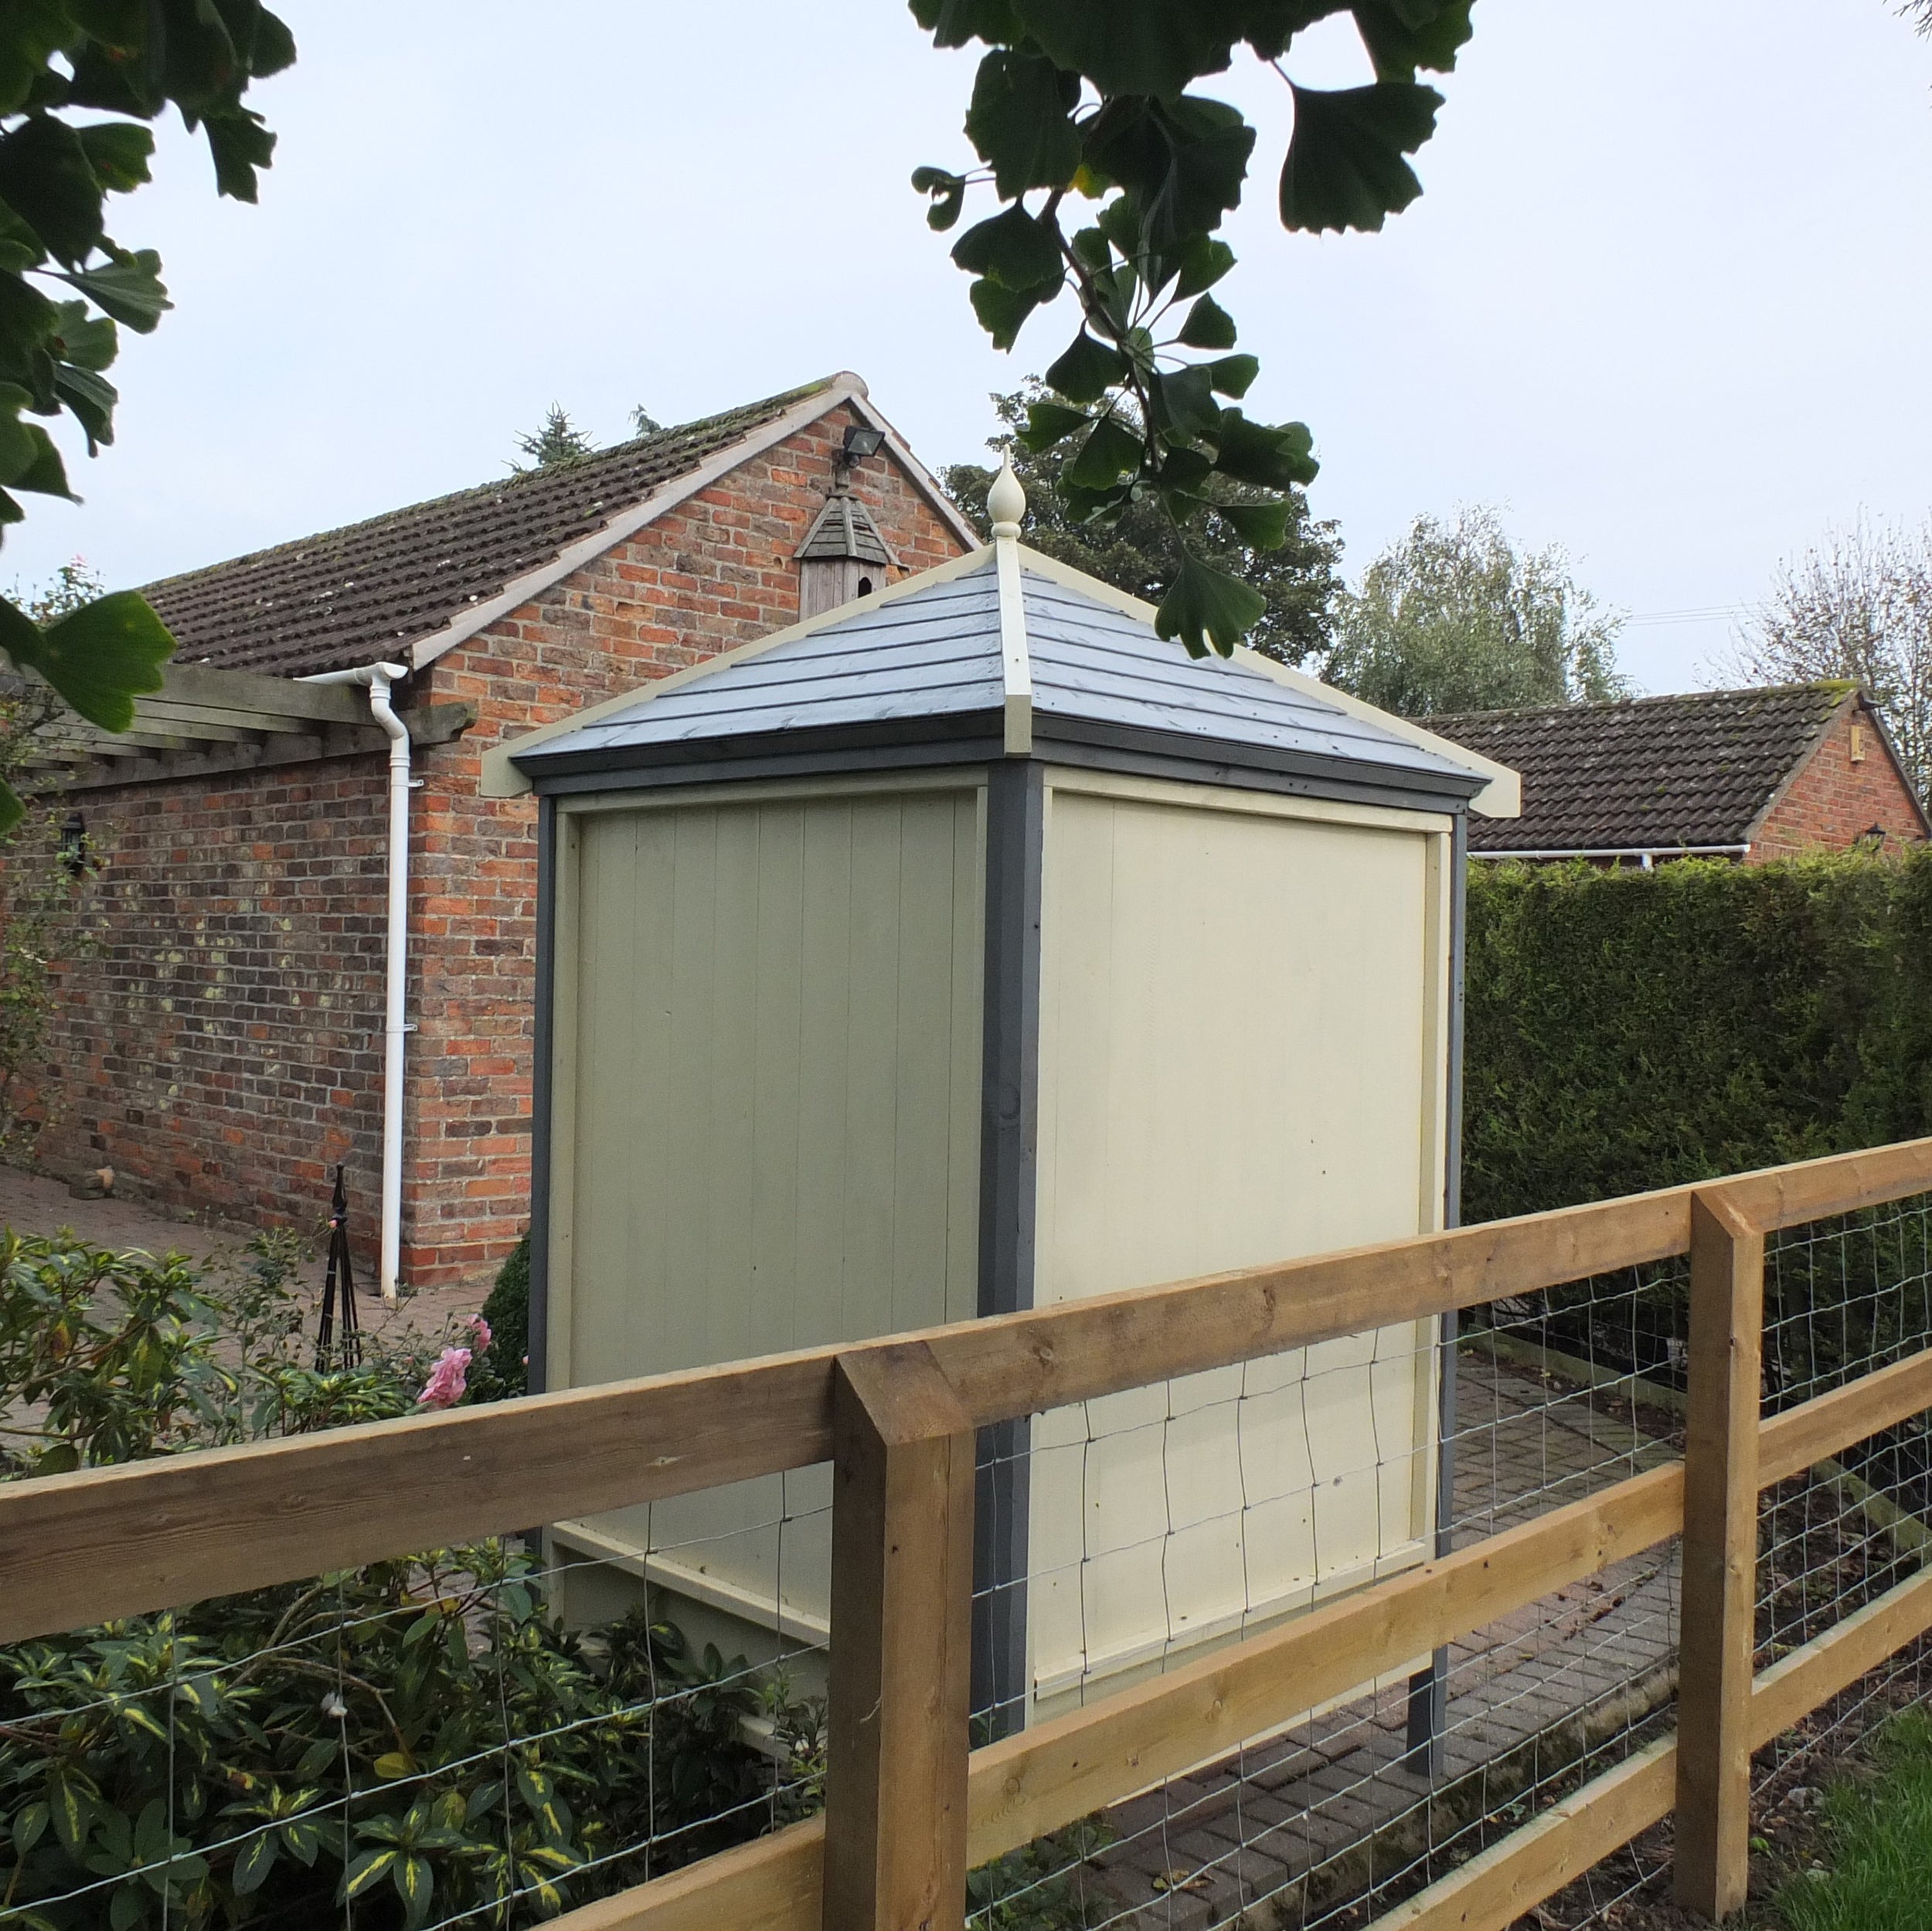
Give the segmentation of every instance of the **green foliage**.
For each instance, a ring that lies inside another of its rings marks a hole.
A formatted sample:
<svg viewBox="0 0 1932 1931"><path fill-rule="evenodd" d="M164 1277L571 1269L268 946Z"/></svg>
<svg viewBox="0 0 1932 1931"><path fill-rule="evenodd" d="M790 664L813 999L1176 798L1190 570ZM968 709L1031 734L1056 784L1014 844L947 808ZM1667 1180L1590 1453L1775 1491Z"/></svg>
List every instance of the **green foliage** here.
<svg viewBox="0 0 1932 1931"><path fill-rule="evenodd" d="M1281 499L1316 474L1307 428L1254 422L1236 406L1258 372L1252 355L1222 354L1237 340L1234 319L1206 293L1234 264L1217 231L1239 203L1257 136L1234 107L1187 90L1197 80L1226 70L1239 46L1275 66L1294 93L1294 127L1277 194L1281 219L1290 229L1375 229L1420 192L1408 159L1432 134L1441 96L1415 80L1417 69L1447 71L1471 32L1468 0L911 0L912 12L940 48L984 43L964 131L984 167L961 172L928 165L913 175L935 229L954 227L971 188L989 185L1002 208L964 233L952 257L973 277L968 299L997 348L1010 348L1031 315L1070 285L1082 313L1081 331L1047 377L1069 404L1036 405L1026 438L1036 453L1071 440L1078 445L1054 483L1066 518L1108 530L1144 506L1163 518L1181 559L1165 572L1158 627L1197 654L1230 648L1274 606L1193 535L1229 484ZM1281 67L1301 30L1343 12L1351 16L1376 75L1369 85L1335 91L1300 87ZM1266 549L1270 528L1254 518L1242 534L1246 546Z"/></svg>
<svg viewBox="0 0 1932 1931"><path fill-rule="evenodd" d="M823 1707L709 1648L694 1657L677 1629L644 1606L605 1631L569 1632L550 1617L530 1561L494 1542L398 1560L0 1650L0 1906L27 1931L128 1931L138 1926L321 1927L356 1921L388 1931L467 1912L496 1926L523 1925L641 1879L647 1839L654 1874L804 1814L822 1800ZM114 1255L75 1241L6 1236L0 1253L0 1419L15 1448L0 1473L36 1475L409 1412L430 1351L386 1353L369 1340L362 1368L321 1375L300 1365L308 1347L292 1278L301 1246L285 1234L260 1237L239 1279L200 1278L180 1256ZM770 1752L747 1741L752 1717L770 1724Z"/></svg>
<svg viewBox="0 0 1932 1931"><path fill-rule="evenodd" d="M481 1379L472 1378L472 1388L480 1398L523 1394L528 1392L528 1372L530 1267L530 1237L527 1230L503 1264L481 1312L492 1334L490 1345L474 1364Z"/></svg>
<svg viewBox="0 0 1932 1931"><path fill-rule="evenodd" d="M73 495L56 445L33 418L72 415L93 454L113 440L116 391L104 374L117 355L119 328L151 331L170 304L154 251L126 249L108 234L107 197L130 192L148 180L154 138L148 125L172 107L207 139L219 193L252 202L275 139L243 99L251 81L287 67L296 51L287 26L257 0L155 0L139 5L89 0L32 0L0 12L0 526L22 519L22 495ZM84 717L111 731L128 728L134 695L156 688L172 640L140 598L121 593L41 624L15 603L0 599L0 646L16 665L36 671ZM20 815L18 795L0 783L0 831Z"/></svg>
<svg viewBox="0 0 1932 1931"><path fill-rule="evenodd" d="M16 1098L39 1073L41 1052L55 999L54 974L57 961L76 962L93 950L94 935L86 920L98 858L83 837L80 853L70 863L59 849L65 800L43 771L36 772L28 804L21 804L15 786L26 791L26 774L42 750L38 735L60 712L60 702L45 685L10 679L0 690L0 1150L15 1145L28 1129L15 1110ZM90 604L100 585L77 559L27 599L26 613L35 623L53 624Z"/></svg>
<svg viewBox="0 0 1932 1931"><path fill-rule="evenodd" d="M1592 597L1574 582L1567 559L1559 548L1519 555L1492 510L1476 508L1447 525L1426 515L1367 569L1359 593L1342 594L1336 620L1336 641L1323 669L1326 679L1383 709L1410 717L1600 700L1626 694L1614 665L1617 620L1599 613Z"/></svg>
<svg viewBox="0 0 1932 1931"><path fill-rule="evenodd" d="M1932 1133L1932 849L1890 860L1842 856L1747 868L1690 860L1643 872L1474 865L1469 880L1463 1195L1464 1218L1477 1221L1556 1207Z"/></svg>
<svg viewBox="0 0 1932 1931"><path fill-rule="evenodd" d="M1916 1931L1932 1920L1932 1716L1917 1709L1900 1715L1880 1735L1875 1753L1876 1774L1842 1777L1828 1789L1825 1800L1825 1868L1798 1877L1781 1891L1775 1906L1777 1920L1789 1931Z"/></svg>
<svg viewBox="0 0 1932 1931"><path fill-rule="evenodd" d="M295 1279L301 1244L287 1234L258 1235L239 1280L207 1279L179 1253L156 1257L134 1249L118 1253L67 1237L32 1238L0 1229L0 1474L49 1474L264 1436L293 1435L345 1423L387 1419L411 1412L437 1345L416 1338L396 1346L366 1339L361 1365L321 1372L313 1369Z"/></svg>
<svg viewBox="0 0 1932 1931"><path fill-rule="evenodd" d="M968 1875L968 1904L975 1922L991 1931L1084 1931L1114 1922L1119 1915L1119 1901L1109 1891L1084 1882L1083 1864L1114 1841L1114 1834L1097 1814L1014 1851Z"/></svg>
<svg viewBox="0 0 1932 1931"><path fill-rule="evenodd" d="M517 437L518 449L536 468L564 465L582 461L595 452L595 445L587 433L577 427L560 404L553 403L538 431Z"/></svg>
<svg viewBox="0 0 1932 1931"><path fill-rule="evenodd" d="M1266 606L1246 639L1251 646L1287 664L1298 664L1328 647L1335 601L1342 588L1338 566L1342 547L1335 524L1314 521L1301 489L1276 495L1218 479L1207 487L1208 505L1193 513L1185 539L1205 562L1259 594ZM1158 502L1147 497L1128 505L1109 527L1081 522L1069 514L1060 490L1069 457L1065 445L1056 442L1036 451L1020 433L1030 414L1070 407L1066 396L1091 400L1091 384L1104 380L1105 350L1084 337L1070 370L1063 358L1053 372L1056 382L1074 384L1072 392L1033 382L1017 393L992 398L1002 429L989 445L1009 459L1028 496L1024 537L1032 547L1139 597L1158 603L1178 579L1188 553L1172 522ZM995 472L984 465L958 464L943 474L947 492L982 532L991 532L985 501ZM1096 365L1083 376L1083 358Z"/></svg>

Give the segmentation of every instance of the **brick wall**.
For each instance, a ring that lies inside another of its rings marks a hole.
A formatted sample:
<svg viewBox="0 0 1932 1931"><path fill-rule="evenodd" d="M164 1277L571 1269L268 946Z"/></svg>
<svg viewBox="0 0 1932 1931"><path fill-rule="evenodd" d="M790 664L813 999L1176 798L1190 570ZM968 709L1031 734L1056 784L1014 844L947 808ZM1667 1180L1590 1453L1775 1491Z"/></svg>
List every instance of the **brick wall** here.
<svg viewBox="0 0 1932 1931"><path fill-rule="evenodd" d="M1826 736L1767 816L1747 861L1760 863L1810 852L1848 850L1875 824L1884 829L1889 842L1918 842L1925 835L1909 787L1861 702L1840 714ZM1859 763L1852 759L1853 726L1862 729L1864 756Z"/></svg>
<svg viewBox="0 0 1932 1931"><path fill-rule="evenodd" d="M380 1153L384 762L371 756L248 775L90 794L81 802L110 862L101 881L107 950L68 974L54 1039L43 1157L58 1169L112 1163L138 1186L169 1201L267 1220L314 1221L325 1201L327 1163L346 1161L356 1222L373 1243ZM740 467L413 678L406 704L470 701L480 722L461 739L419 753L412 841L412 949L403 1273L418 1286L460 1279L499 1261L528 1220L536 875L533 803L478 796L481 753L502 739L798 620L797 545L824 501L835 450L855 413L842 408ZM854 483L909 573L959 553L958 540L887 455L863 464Z"/></svg>
<svg viewBox="0 0 1932 1931"><path fill-rule="evenodd" d="M326 1212L331 1162L348 1164L354 1210L365 1229L376 1226L377 1171L369 1150L379 1147L386 830L384 758L366 756L74 796L107 865L90 889L93 953L63 973L39 1108L41 1158L60 1171L111 1164L135 1192L253 1221L317 1225Z"/></svg>

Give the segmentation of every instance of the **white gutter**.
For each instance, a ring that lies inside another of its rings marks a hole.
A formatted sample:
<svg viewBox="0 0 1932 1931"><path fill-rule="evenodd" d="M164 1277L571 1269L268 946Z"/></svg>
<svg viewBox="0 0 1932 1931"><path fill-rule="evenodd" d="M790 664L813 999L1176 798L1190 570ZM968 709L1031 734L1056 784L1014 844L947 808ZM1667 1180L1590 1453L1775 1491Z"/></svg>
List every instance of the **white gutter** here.
<svg viewBox="0 0 1932 1931"><path fill-rule="evenodd" d="M1488 860L1543 861L1582 858L1636 860L1646 869L1651 869L1655 859L1701 856L1741 856L1747 855L1751 847L1745 844L1727 845L1674 845L1642 848L1566 848L1539 850L1490 851L1471 848L1470 857Z"/></svg>
<svg viewBox="0 0 1932 1931"><path fill-rule="evenodd" d="M409 1027L405 1018L407 946L410 794L411 785L411 743L406 726L392 707L391 686L409 674L406 667L389 661L304 677L295 681L321 685L360 685L369 688L370 714L389 739L389 831L379 1286L383 1300L395 1303L398 1290L403 1140L404 1048Z"/></svg>

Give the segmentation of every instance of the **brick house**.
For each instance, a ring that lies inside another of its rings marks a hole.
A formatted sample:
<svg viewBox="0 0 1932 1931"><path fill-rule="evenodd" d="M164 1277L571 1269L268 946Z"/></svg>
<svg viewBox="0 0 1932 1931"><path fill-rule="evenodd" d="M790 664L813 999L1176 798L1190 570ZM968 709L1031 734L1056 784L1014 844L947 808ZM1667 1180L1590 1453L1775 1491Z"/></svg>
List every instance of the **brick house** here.
<svg viewBox="0 0 1932 1931"><path fill-rule="evenodd" d="M1543 860L1574 858L1647 868L1658 859L1702 855L1753 864L1811 852L1890 848L1932 838L1932 827L1880 717L1862 689L1845 682L1821 682L1427 719L1430 729L1511 767L1522 775L1522 812L1519 820L1471 820L1471 855Z"/></svg>
<svg viewBox="0 0 1932 1931"><path fill-rule="evenodd" d="M147 592L179 640L167 689L142 702L128 739L70 732L66 797L104 863L95 887L96 952L65 974L49 1042L38 1157L57 1171L111 1164L131 1192L259 1222L318 1222L335 1162L346 1164L359 1246L374 1247L382 1143L389 740L371 718L369 692L298 680L386 661L403 668L393 700L412 738L400 1278L418 1287L461 1279L499 1260L527 1220L536 879L533 803L479 796L481 756L502 739L798 620L802 601L821 607L957 555L980 540L848 373L762 403L153 585Z"/></svg>

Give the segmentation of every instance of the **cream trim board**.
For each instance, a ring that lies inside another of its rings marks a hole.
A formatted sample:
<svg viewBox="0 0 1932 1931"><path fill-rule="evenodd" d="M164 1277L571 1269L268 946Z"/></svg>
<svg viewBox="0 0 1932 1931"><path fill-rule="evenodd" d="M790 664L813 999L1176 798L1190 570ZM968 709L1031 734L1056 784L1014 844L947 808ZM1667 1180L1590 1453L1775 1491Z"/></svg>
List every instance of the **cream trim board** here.
<svg viewBox="0 0 1932 1931"><path fill-rule="evenodd" d="M1426 1235L1441 1231L1445 1222L1449 1131L1449 1044L1453 1027L1451 943L1454 883L1453 835L1447 831L1430 838L1425 880L1424 967L1428 987L1423 1039L1423 1093L1427 1110L1420 1139L1417 1232ZM1413 1440L1427 1446L1412 1468L1411 1518L1426 1535L1434 1530L1441 1447L1438 1353L1444 1328L1441 1318L1432 1316L1412 1324L1414 1372Z"/></svg>
<svg viewBox="0 0 1932 1931"><path fill-rule="evenodd" d="M1314 677L1250 651L1237 650L1236 655L1259 672L1468 770L1487 776L1489 781L1471 800L1470 808L1483 817L1515 819L1521 815L1521 780L1515 770L1427 730L1425 727L1372 705Z"/></svg>
<svg viewBox="0 0 1932 1931"><path fill-rule="evenodd" d="M1136 777L1077 767L1052 767L1045 775L1049 794L1057 790L1155 804L1358 827L1366 829L1448 837L1453 821L1444 814L1247 790L1239 788Z"/></svg>
<svg viewBox="0 0 1932 1931"><path fill-rule="evenodd" d="M775 1626L781 1634L820 1648L829 1645L830 1623L793 1605L774 1602L690 1566L609 1535L579 1519L553 1524L549 1532L557 1542L580 1555L592 1557L614 1569L668 1589L769 1631Z"/></svg>
<svg viewBox="0 0 1932 1931"><path fill-rule="evenodd" d="M1427 853L1425 889L1427 895L1424 925L1424 964L1428 988L1423 1045L1423 1084L1429 1109L1422 1136L1417 1233L1440 1232L1444 1219L1448 1140L1449 1039L1451 1029L1450 936L1453 912L1453 858L1451 833L1445 830L1430 837Z"/></svg>
<svg viewBox="0 0 1932 1931"><path fill-rule="evenodd" d="M847 603L820 614L575 712L502 743L484 753L479 788L481 796L505 798L526 794L533 788L529 780L511 762L512 757L638 703L649 701L722 668L806 637L853 615L856 605ZM894 601L913 591L971 573L992 559L992 549L988 546L889 585L862 601L867 608Z"/></svg>
<svg viewBox="0 0 1932 1931"><path fill-rule="evenodd" d="M999 625L1002 665L1004 747L1008 756L1029 755L1032 747L1032 680L1017 543L1003 536L995 544Z"/></svg>
<svg viewBox="0 0 1932 1931"><path fill-rule="evenodd" d="M506 586L502 590L406 647L412 668L423 668L672 508L710 486L740 464L778 444L820 416L849 401L857 403L866 391L862 379L850 372L840 372L777 418L716 453L696 469L681 475L619 512L594 532Z"/></svg>
<svg viewBox="0 0 1932 1931"><path fill-rule="evenodd" d="M870 402L866 383L853 372L841 371L783 415L715 454L705 463L624 509L592 533L505 586L504 590L406 647L413 668L422 668L665 513L709 487L743 463L764 452L834 408L847 403L885 436L886 444L913 487L968 552L982 547L981 537L886 419Z"/></svg>

